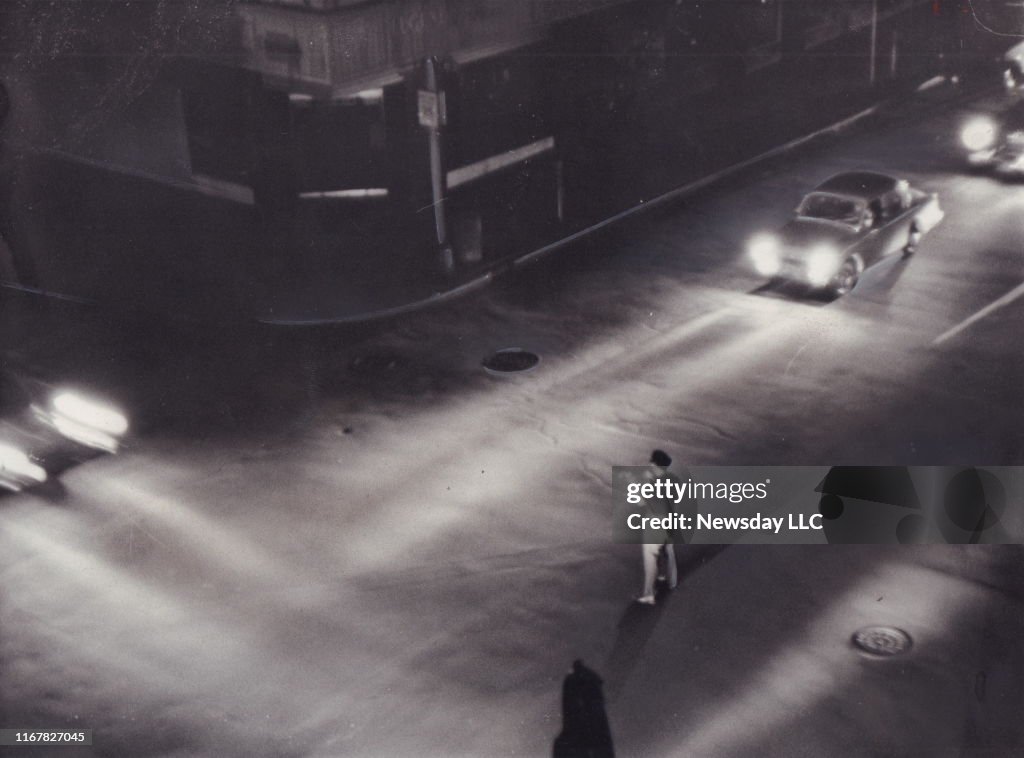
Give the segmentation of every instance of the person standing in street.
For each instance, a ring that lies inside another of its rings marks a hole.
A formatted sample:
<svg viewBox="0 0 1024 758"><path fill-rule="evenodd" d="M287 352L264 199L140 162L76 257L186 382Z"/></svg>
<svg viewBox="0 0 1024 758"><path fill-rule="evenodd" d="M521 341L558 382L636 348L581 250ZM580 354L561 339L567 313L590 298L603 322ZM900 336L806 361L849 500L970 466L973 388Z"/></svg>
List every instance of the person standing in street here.
<svg viewBox="0 0 1024 758"><path fill-rule="evenodd" d="M660 577L658 569L659 560L663 559L665 564L665 579L669 590L675 589L678 582L677 566L673 542L673 531L665 529L646 528L644 534L645 542L641 545L644 571L644 582L641 594L636 598L636 602L648 605L654 605L656 601L655 592L655 583ZM679 481L667 471L672 462L670 456L663 451L657 449L652 452L648 467L643 476L645 480L653 483L658 480ZM654 497L645 501L645 515L658 518L669 516L674 512L674 504L670 499Z"/></svg>

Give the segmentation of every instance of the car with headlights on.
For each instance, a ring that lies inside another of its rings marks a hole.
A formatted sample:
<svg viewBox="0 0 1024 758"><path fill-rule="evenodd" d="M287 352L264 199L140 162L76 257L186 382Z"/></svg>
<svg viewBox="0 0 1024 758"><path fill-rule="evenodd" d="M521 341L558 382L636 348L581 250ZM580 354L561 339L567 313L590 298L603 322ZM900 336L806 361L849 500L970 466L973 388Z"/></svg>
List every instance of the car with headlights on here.
<svg viewBox="0 0 1024 758"><path fill-rule="evenodd" d="M1018 102L996 114L977 114L968 118L961 124L960 141L967 154L967 162L973 168L990 170L995 174L1009 178L1024 177L1024 102Z"/></svg>
<svg viewBox="0 0 1024 758"><path fill-rule="evenodd" d="M1024 41L1010 48L1002 57L1003 84L1009 92L1018 92L1024 89Z"/></svg>
<svg viewBox="0 0 1024 758"><path fill-rule="evenodd" d="M80 459L92 454L117 452L128 429L128 420L119 408L93 395L69 388L53 386L37 378L3 367L0 371L0 489L19 491L45 482L53 471L69 460Z"/></svg>
<svg viewBox="0 0 1024 758"><path fill-rule="evenodd" d="M836 296L844 295L853 289L864 270L891 254L898 253L909 255L915 251L922 237L941 221L944 215L937 195L912 187L907 180L872 171L854 171L838 174L828 179L806 195L796 209L793 218L777 232L759 234L750 240L748 253L755 270L769 279L797 281Z"/></svg>

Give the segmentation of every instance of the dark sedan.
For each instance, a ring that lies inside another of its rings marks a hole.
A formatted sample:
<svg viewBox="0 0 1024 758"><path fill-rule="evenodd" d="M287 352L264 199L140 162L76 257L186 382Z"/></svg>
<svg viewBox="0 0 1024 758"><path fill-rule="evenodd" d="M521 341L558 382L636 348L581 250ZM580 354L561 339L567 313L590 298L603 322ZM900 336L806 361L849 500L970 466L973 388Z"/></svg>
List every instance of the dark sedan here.
<svg viewBox="0 0 1024 758"><path fill-rule="evenodd" d="M776 233L758 235L750 241L749 254L755 268L761 275L775 279L799 281L838 296L848 293L856 284L863 271L888 255L899 252L908 255L914 252L922 236L940 222L944 215L936 195L912 188L908 181L877 172L857 171L834 175L805 196L792 219Z"/></svg>
<svg viewBox="0 0 1024 758"><path fill-rule="evenodd" d="M127 419L121 411L112 405L93 396L70 388L54 388L41 380L0 367L0 489L17 491L45 482L57 462L96 451L111 453L117 452L128 427Z"/></svg>

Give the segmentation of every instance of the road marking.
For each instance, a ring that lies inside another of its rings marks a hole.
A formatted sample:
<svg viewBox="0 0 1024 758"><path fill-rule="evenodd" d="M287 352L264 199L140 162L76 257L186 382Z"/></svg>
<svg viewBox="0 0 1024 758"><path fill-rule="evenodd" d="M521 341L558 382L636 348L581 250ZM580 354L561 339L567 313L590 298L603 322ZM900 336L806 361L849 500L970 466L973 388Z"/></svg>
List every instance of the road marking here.
<svg viewBox="0 0 1024 758"><path fill-rule="evenodd" d="M1024 294L1024 282L1014 289L962 321L935 339L931 345L939 345L950 339L993 312L1010 304Z"/></svg>

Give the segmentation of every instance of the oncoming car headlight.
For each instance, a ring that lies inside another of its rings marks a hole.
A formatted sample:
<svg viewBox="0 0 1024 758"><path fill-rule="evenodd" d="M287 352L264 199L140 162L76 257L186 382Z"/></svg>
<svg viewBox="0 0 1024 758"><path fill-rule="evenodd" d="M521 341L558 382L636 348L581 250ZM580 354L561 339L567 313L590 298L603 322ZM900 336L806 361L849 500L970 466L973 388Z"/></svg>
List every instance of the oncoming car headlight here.
<svg viewBox="0 0 1024 758"><path fill-rule="evenodd" d="M25 452L15 447L5 444L0 444L0 486L17 491L25 483L41 483L47 480L47 474L44 469L32 462Z"/></svg>
<svg viewBox="0 0 1024 758"><path fill-rule="evenodd" d="M986 150L995 144L997 137L997 124L990 118L981 116L968 121L963 128L960 136L962 144L969 150L974 151Z"/></svg>
<svg viewBox="0 0 1024 758"><path fill-rule="evenodd" d="M767 235L761 235L751 240L749 247L749 254L758 273L764 276L774 276L780 269L781 265L778 241L774 237Z"/></svg>
<svg viewBox="0 0 1024 758"><path fill-rule="evenodd" d="M831 247L823 245L812 250L806 260L806 269L808 281L814 286L824 286L836 274L839 268L840 258L838 251Z"/></svg>
<svg viewBox="0 0 1024 758"><path fill-rule="evenodd" d="M63 391L56 394L52 400L53 411L50 415L49 421L62 435L82 445L109 452L116 452L119 446L119 439L128 430L128 420L118 409L80 395L72 391Z"/></svg>

